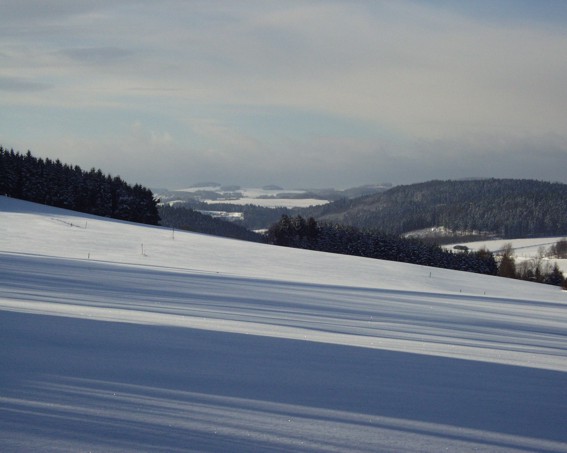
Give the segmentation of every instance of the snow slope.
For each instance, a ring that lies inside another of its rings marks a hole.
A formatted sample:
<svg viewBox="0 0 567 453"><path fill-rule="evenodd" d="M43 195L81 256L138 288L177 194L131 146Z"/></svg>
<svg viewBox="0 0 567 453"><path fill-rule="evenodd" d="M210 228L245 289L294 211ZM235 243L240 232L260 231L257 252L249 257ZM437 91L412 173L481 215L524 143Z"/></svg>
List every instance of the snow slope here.
<svg viewBox="0 0 567 453"><path fill-rule="evenodd" d="M567 334L567 294L549 286L419 266L267 246L109 220L0 197L0 451L433 451L567 451Z"/></svg>

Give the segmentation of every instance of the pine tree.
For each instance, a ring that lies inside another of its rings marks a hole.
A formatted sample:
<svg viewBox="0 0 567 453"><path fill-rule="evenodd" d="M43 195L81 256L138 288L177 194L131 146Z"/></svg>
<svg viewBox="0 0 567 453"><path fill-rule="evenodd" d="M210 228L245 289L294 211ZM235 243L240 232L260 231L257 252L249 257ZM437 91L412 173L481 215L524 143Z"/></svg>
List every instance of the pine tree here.
<svg viewBox="0 0 567 453"><path fill-rule="evenodd" d="M565 278L563 274L560 270L556 262L551 272L552 273L547 274L544 279L544 283L557 286L561 286L565 283Z"/></svg>
<svg viewBox="0 0 567 453"><path fill-rule="evenodd" d="M498 275L503 277L510 278L516 278L516 267L515 260L513 256L512 245L509 243L504 246L502 251L498 271Z"/></svg>

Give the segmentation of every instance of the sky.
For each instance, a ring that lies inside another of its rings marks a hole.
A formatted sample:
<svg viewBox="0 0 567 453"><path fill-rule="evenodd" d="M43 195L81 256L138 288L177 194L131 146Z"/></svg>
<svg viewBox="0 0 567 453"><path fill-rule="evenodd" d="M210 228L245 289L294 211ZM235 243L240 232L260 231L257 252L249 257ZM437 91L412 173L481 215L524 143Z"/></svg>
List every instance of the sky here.
<svg viewBox="0 0 567 453"><path fill-rule="evenodd" d="M95 169L150 187L181 188L205 181L252 186L276 184L289 188L351 187L371 183L405 184L430 180L475 177L529 178L567 183L567 2L559 0L422 0L289 1L93 0L0 0L0 146Z"/></svg>

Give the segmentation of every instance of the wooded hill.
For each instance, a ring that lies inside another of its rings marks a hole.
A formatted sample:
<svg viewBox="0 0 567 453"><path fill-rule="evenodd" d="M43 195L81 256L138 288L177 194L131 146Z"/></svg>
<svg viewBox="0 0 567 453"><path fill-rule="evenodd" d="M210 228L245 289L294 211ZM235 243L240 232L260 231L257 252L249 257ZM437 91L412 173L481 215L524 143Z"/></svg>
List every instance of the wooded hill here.
<svg viewBox="0 0 567 453"><path fill-rule="evenodd" d="M259 234L253 232L235 223L215 218L185 207L180 207L165 205L159 205L158 210L161 219L160 225L177 229L212 235L257 242L263 241L263 237Z"/></svg>
<svg viewBox="0 0 567 453"><path fill-rule="evenodd" d="M84 171L78 166L72 166L56 160L36 158L29 151L24 155L12 150L8 151L0 146L0 194L11 197L38 203L111 218L155 225L159 222L156 200L150 190L138 184L132 186L117 176L113 177L93 168L89 171Z"/></svg>
<svg viewBox="0 0 567 453"><path fill-rule="evenodd" d="M400 234L422 229L442 226L454 231L465 232L479 231L488 232L503 238L512 238L538 236L555 236L567 234L567 184L532 180L496 179L435 181L395 187L385 192L351 200L342 200L304 211L302 215L314 217L319 220L362 228L376 229L387 233Z"/></svg>
<svg viewBox="0 0 567 453"><path fill-rule="evenodd" d="M461 252L455 253L443 249L439 246L425 243L417 239L404 238L393 234L388 234L374 230L362 230L355 227L319 223L311 217L305 221L301 216L291 217L284 215L279 222L271 226L266 237L268 243L276 245L299 248L392 261L396 261L416 264L492 275L496 275L498 271L497 264L492 253L484 249L477 252Z"/></svg>

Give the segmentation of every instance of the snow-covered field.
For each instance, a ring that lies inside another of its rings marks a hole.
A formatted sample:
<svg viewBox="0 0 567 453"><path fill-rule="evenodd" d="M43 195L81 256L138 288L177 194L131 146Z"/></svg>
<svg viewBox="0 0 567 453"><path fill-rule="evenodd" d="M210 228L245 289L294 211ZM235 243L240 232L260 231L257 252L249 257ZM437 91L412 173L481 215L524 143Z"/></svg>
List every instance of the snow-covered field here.
<svg viewBox="0 0 567 453"><path fill-rule="evenodd" d="M446 249L451 249L456 245L463 245L467 247L471 250L479 250L484 248L496 253L502 250L506 245L510 244L515 258L518 263L528 260L532 260L538 257L540 250L546 251L560 240L565 239L562 235L558 237L518 239L503 239L454 244L445 246ZM555 263L563 273L567 276L567 259L558 259L545 257L542 261L552 267Z"/></svg>
<svg viewBox="0 0 567 453"><path fill-rule="evenodd" d="M0 197L0 451L24 451L334 451L399 452L478 451L567 452L567 294L551 286L410 265L269 246L102 219Z"/></svg>
<svg viewBox="0 0 567 453"><path fill-rule="evenodd" d="M180 202L184 202L184 199L174 199L181 194L197 194L201 192L209 192L218 195L213 198L208 198L202 195L198 197L200 201L210 204L220 203L227 204L232 204L240 206L251 205L270 208L279 208L283 207L291 209L327 204L330 201L316 198L310 198L308 194L305 190L298 190L250 188L241 188L230 190L224 190L219 186L200 186L184 189L180 189L170 192L174 195L168 194L158 195L158 197L170 204L174 204Z"/></svg>
<svg viewBox="0 0 567 453"><path fill-rule="evenodd" d="M202 200L208 203L220 203L231 204L241 206L252 205L269 208L279 208L283 207L289 209L323 205L328 203L328 201L314 198L263 198L244 197L233 200Z"/></svg>

